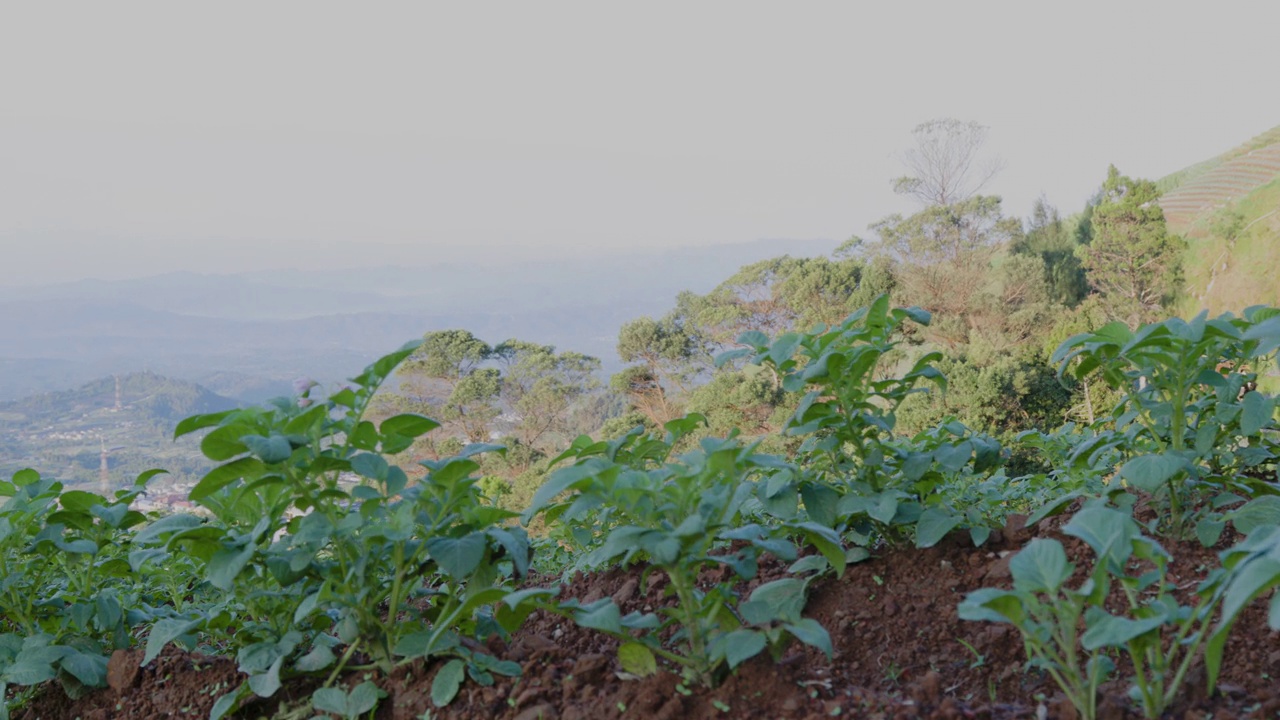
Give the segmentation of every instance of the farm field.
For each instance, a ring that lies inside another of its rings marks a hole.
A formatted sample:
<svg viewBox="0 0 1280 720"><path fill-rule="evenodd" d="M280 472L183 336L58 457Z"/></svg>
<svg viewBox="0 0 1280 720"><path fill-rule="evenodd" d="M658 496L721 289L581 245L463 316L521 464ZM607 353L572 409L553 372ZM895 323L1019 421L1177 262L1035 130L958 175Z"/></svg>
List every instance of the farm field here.
<svg viewBox="0 0 1280 720"><path fill-rule="evenodd" d="M11 718L401 718L792 717L1272 717L1279 711L1280 635L1280 434L1274 396L1257 389L1255 367L1273 364L1280 345L1280 310L1256 307L1240 317L1172 319L1130 330L1118 322L1069 338L1053 355L1065 382L1101 377L1122 400L1088 428L1029 429L1014 442L1044 459L1042 470L1012 476L1002 443L952 420L909 438L894 435L895 410L922 387L945 384L939 352L892 364L904 333L931 320L920 308L893 308L882 295L838 325L772 337L750 332L716 361L758 367L801 396L786 429L803 440L784 454L764 452L763 441L707 435L697 413L602 440L578 436L524 508L507 509L486 496L476 457L503 449L479 442L419 464L427 473L412 480L397 460L440 423L415 413L377 414L372 400L399 365L420 358L417 342L386 356L327 398L311 382L273 405L192 416L179 422L174 436L199 435L202 452L216 464L187 494L198 512L145 515L131 508L156 472L110 498L74 489L25 469L0 486L1 605L0 664Z"/></svg>
<svg viewBox="0 0 1280 720"><path fill-rule="evenodd" d="M616 643L553 615L536 614L507 641L489 644L496 656L522 664L520 679L501 678L491 687L466 686L446 709L431 706L431 684L442 663L417 663L376 683L389 695L373 718L493 718L502 720L624 718L995 718L1073 717L1073 710L1045 675L1024 671L1025 655L1012 628L960 621L954 608L969 590L1009 582L1008 557L1033 536L1062 537L1051 522L1031 530L1013 528L1023 518L1016 518L986 546L975 549L966 537L953 536L930 550L894 550L850 567L843 580L825 579L813 589L807 612L832 629L835 658L829 664L820 652L792 649L776 664L757 656L713 692L682 692L678 675L622 680ZM139 672L139 650L113 658L112 688L72 701L57 693L47 693L18 718L207 717L217 694L210 689L236 681L236 667L231 659L170 652ZM1280 712L1280 638L1266 624L1266 608L1259 602L1240 619L1237 633L1226 649L1222 693L1214 698L1190 696L1169 710L1168 717L1269 718ZM639 593L639 569L628 572L613 571L576 577L563 588L562 596L589 600L612 595L627 612L663 602L660 584ZM1184 587L1201 579L1197 568L1213 563L1216 554L1193 541L1168 548L1179 558L1173 581ZM261 701L245 708L238 718L280 717L290 698L305 697L314 681L283 687L279 701ZM1142 717L1128 707L1123 687L1115 683L1105 687L1100 718ZM780 563L763 566L760 582L783 574ZM1084 560L1087 549L1078 541L1068 547L1072 560ZM354 673L343 681L355 685L362 677Z"/></svg>

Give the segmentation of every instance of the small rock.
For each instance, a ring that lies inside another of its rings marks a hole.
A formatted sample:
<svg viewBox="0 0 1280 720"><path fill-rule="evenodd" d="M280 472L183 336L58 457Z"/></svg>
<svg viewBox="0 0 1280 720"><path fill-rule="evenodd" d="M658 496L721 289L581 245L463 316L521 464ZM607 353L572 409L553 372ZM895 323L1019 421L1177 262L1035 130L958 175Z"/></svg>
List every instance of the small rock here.
<svg viewBox="0 0 1280 720"><path fill-rule="evenodd" d="M638 588L638 582L634 577L626 581L612 596L614 603L620 606L634 597Z"/></svg>
<svg viewBox="0 0 1280 720"><path fill-rule="evenodd" d="M554 707L548 703L542 703L531 707L521 712L515 716L514 720L556 720L557 716Z"/></svg>
<svg viewBox="0 0 1280 720"><path fill-rule="evenodd" d="M571 674L578 678L587 678L591 677L607 667L611 661L611 657L607 655L597 654L590 654L582 657L577 660L572 667Z"/></svg>
<svg viewBox="0 0 1280 720"><path fill-rule="evenodd" d="M110 657L107 668L107 684L118 693L123 693L131 688L136 684L140 671L140 665L134 654L122 649L117 649Z"/></svg>
<svg viewBox="0 0 1280 720"><path fill-rule="evenodd" d="M1011 542L1020 544L1030 539L1032 532L1026 528L1026 523L1028 516L1024 514L1012 514L1007 516L1005 524L1001 532L1003 538Z"/></svg>

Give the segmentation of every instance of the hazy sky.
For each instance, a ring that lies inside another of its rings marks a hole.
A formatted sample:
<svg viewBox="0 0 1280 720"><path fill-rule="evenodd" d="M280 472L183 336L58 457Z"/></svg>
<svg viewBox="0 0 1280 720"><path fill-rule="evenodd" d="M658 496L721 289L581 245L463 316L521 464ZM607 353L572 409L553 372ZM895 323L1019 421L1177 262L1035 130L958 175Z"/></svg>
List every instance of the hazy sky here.
<svg viewBox="0 0 1280 720"><path fill-rule="evenodd" d="M477 246L487 253L528 254L786 238L847 238L886 214L911 208L888 185L915 124L949 115L990 125L990 147L1007 165L988 190L1004 196L1008 211L1023 217L1041 192L1068 213L1079 209L1113 162L1128 174L1155 178L1218 153L1280 123L1280 95L1274 86L1280 3L649 2L369 3L6 3L0 11L0 284L16 284L85 277L122 277L175 269L212 270L384 264Z"/></svg>

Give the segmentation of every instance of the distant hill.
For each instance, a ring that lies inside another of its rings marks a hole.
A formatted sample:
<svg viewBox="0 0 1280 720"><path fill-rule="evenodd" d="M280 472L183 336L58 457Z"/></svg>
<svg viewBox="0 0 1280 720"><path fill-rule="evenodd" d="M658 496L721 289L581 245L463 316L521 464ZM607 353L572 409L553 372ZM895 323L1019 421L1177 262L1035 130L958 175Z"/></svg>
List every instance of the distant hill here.
<svg viewBox="0 0 1280 720"><path fill-rule="evenodd" d="M620 325L641 315L661 315L671 308L679 291L706 292L742 265L777 255L811 256L828 253L839 244L834 240L772 240L737 244L642 251L584 253L570 258L518 259L479 255L471 259L432 263L421 249L407 255L402 266L331 271L249 272L231 275L178 273L120 281L89 280L45 286L0 288L0 401L78 385L98 377L147 369L197 383L243 403L281 394L298 375L334 382L356 374L370 361L431 330L466 328L492 344L517 337L601 357L607 372L620 366L614 350Z"/></svg>
<svg viewBox="0 0 1280 720"><path fill-rule="evenodd" d="M1227 152L1161 179L1159 185L1165 193L1159 201L1171 230L1185 236L1190 241L1185 266L1187 292L1182 311L1188 315L1204 307L1214 312L1238 311L1251 304L1280 304L1280 173L1280 125Z"/></svg>
<svg viewBox="0 0 1280 720"><path fill-rule="evenodd" d="M72 484L97 486L104 455L112 488L122 487L140 472L155 467L163 467L173 472L176 480L189 480L208 468L192 438L174 442L171 434L178 421L189 415L222 411L236 407L237 403L196 384L148 372L96 379L76 389L39 394L12 401L0 402L0 476L6 477L22 467L33 467Z"/></svg>

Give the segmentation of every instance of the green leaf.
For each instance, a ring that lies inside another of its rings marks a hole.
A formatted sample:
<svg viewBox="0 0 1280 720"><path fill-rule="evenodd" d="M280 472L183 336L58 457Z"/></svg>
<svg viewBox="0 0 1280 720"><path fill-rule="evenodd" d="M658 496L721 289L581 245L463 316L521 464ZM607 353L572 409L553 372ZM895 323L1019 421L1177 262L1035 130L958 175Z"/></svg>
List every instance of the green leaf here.
<svg viewBox="0 0 1280 720"><path fill-rule="evenodd" d="M806 601L807 580L795 578L781 578L761 585L751 592L749 599L753 602L765 603L770 609L773 619L794 622L799 620Z"/></svg>
<svg viewBox="0 0 1280 720"><path fill-rule="evenodd" d="M431 689L431 696L433 704L437 707L444 707L451 703L456 696L463 680L465 667L463 661L458 659L453 659L444 665L437 673L433 681Z"/></svg>
<svg viewBox="0 0 1280 720"><path fill-rule="evenodd" d="M485 534L479 533L471 533L461 538L435 537L426 542L427 550L440 567L450 576L458 580L466 579L479 565L484 557L486 546Z"/></svg>
<svg viewBox="0 0 1280 720"><path fill-rule="evenodd" d="M833 648L829 633L818 621L811 618L803 618L796 622L787 624L782 627L803 643L822 651L830 661L833 657Z"/></svg>
<svg viewBox="0 0 1280 720"><path fill-rule="evenodd" d="M574 616L574 622L580 626L589 629L599 630L604 632L617 634L622 632L621 616L619 608L611 599L606 598L596 607L585 608Z"/></svg>
<svg viewBox="0 0 1280 720"><path fill-rule="evenodd" d="M1220 538L1222 533L1226 527L1226 523L1215 517L1206 517L1201 519L1196 523L1195 532L1197 538L1204 547L1209 547L1216 543Z"/></svg>
<svg viewBox="0 0 1280 720"><path fill-rule="evenodd" d="M730 669L736 668L741 663L760 653L767 646L767 640L763 633L753 630L740 628L716 639L723 643L723 655Z"/></svg>
<svg viewBox="0 0 1280 720"><path fill-rule="evenodd" d="M225 418L239 411L234 409L212 414L197 415L185 418L178 423L174 431L174 439L201 429L219 424Z"/></svg>
<svg viewBox="0 0 1280 720"><path fill-rule="evenodd" d="M69 653L60 661L61 668L87 687L101 687L106 685L107 671L107 658L101 655L82 652L71 648Z"/></svg>
<svg viewBox="0 0 1280 720"><path fill-rule="evenodd" d="M250 542L241 547L221 547L210 559L207 566L207 580L216 588L226 591L232 591L236 578L253 556L257 549L254 543Z"/></svg>
<svg viewBox="0 0 1280 720"><path fill-rule="evenodd" d="M354 456L351 460L351 467L352 471L366 478L381 481L386 479L390 465L384 458L377 454L367 452L363 452Z"/></svg>
<svg viewBox="0 0 1280 720"><path fill-rule="evenodd" d="M959 619L970 621L1006 622L1020 624L1025 615L1021 599L1016 593L992 588L983 588L969 593L957 608Z"/></svg>
<svg viewBox="0 0 1280 720"><path fill-rule="evenodd" d="M269 465L283 462L289 459L292 454L292 446L287 438L278 434L273 434L267 437L259 435L247 435L239 439L248 448L250 453Z"/></svg>
<svg viewBox="0 0 1280 720"><path fill-rule="evenodd" d="M172 641L197 629L203 621L202 617L188 618L165 618L158 621L151 627L148 637L142 665L147 665Z"/></svg>
<svg viewBox="0 0 1280 720"><path fill-rule="evenodd" d="M1055 593L1072 574L1074 567L1067 559L1063 546L1059 541L1035 538L1026 547L1010 560L1010 569L1017 591Z"/></svg>
<svg viewBox="0 0 1280 720"><path fill-rule="evenodd" d="M201 443L201 451L208 459L216 461L222 461L230 459L248 451L248 447L242 440L243 436L255 434L255 428L244 424L236 423L217 428L204 437Z"/></svg>
<svg viewBox="0 0 1280 720"><path fill-rule="evenodd" d="M317 672L327 668L335 662L337 658L330 648L317 644L311 651L297 660L294 665L295 669L303 673Z"/></svg>
<svg viewBox="0 0 1280 720"><path fill-rule="evenodd" d="M270 697L282 687L280 672L285 659L285 654L280 654L264 673L250 675L248 682L251 690L260 697Z"/></svg>
<svg viewBox="0 0 1280 720"><path fill-rule="evenodd" d="M386 694L370 681L364 681L352 689L349 693L341 688L330 687L317 689L311 696L312 705L315 710L337 714L345 720L354 720L371 711L377 706L379 699Z"/></svg>
<svg viewBox="0 0 1280 720"><path fill-rule="evenodd" d="M1280 525L1280 496L1266 495L1254 499L1238 509L1224 515L1223 519L1232 522L1238 532L1248 536L1259 527L1270 525Z"/></svg>
<svg viewBox="0 0 1280 720"><path fill-rule="evenodd" d="M1274 410L1274 401L1255 391L1250 391L1243 396L1242 403L1242 411L1240 421L1240 432L1246 436L1253 436L1270 423Z"/></svg>
<svg viewBox="0 0 1280 720"><path fill-rule="evenodd" d="M1132 539L1140 533L1136 525L1130 516L1120 511L1105 507L1091 506L1079 511L1063 528L1064 533L1084 540L1100 558L1105 558L1117 568L1122 567L1132 553Z"/></svg>
<svg viewBox="0 0 1280 720"><path fill-rule="evenodd" d="M931 547L941 540L961 522L962 518L945 510L937 508L928 508L922 514L916 526L916 548L923 548Z"/></svg>
<svg viewBox="0 0 1280 720"><path fill-rule="evenodd" d="M215 702L211 710L209 720L220 720L231 712L239 707L240 702L248 696L251 691L247 682L243 683L234 690L223 695Z"/></svg>
<svg viewBox="0 0 1280 720"><path fill-rule="evenodd" d="M244 457L216 467L204 476L188 494L190 500L197 502L238 480L242 479L251 480L261 475L265 469L262 461L255 457Z"/></svg>
<svg viewBox="0 0 1280 720"><path fill-rule="evenodd" d="M1120 476L1136 487L1150 493L1158 491L1186 465L1185 460L1174 455L1156 454L1151 454L1137 457L1127 462L1120 470Z"/></svg>
<svg viewBox="0 0 1280 720"><path fill-rule="evenodd" d="M658 669L655 656L648 647L638 642L631 641L622 644L618 650L618 658L623 671L639 677L646 677L656 673Z"/></svg>
<svg viewBox="0 0 1280 720"><path fill-rule="evenodd" d="M412 438L416 438L440 427L440 423L420 414L406 413L393 416L383 421L380 427L381 433L398 435Z"/></svg>
<svg viewBox="0 0 1280 720"><path fill-rule="evenodd" d="M1114 616L1100 610L1087 619L1088 628L1081 638L1081 646L1087 650L1094 650L1105 647L1123 647L1132 640L1156 629L1163 625L1165 620L1163 615L1136 620L1128 618Z"/></svg>

